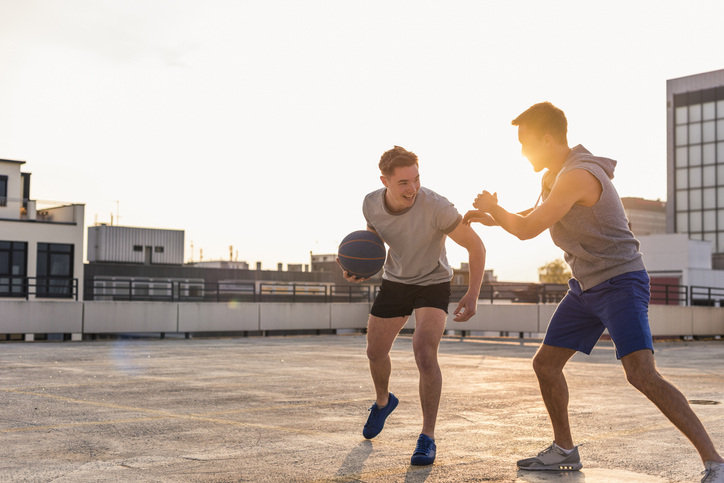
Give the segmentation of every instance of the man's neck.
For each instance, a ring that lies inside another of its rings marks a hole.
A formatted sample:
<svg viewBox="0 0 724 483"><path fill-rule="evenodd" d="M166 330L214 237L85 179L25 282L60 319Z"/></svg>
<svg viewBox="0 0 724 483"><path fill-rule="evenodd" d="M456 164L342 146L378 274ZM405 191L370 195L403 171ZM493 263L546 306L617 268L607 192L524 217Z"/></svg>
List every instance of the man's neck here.
<svg viewBox="0 0 724 483"><path fill-rule="evenodd" d="M392 201L391 197L388 190L385 190L384 201L386 209L391 213L398 213L404 210L404 207L402 208L395 206Z"/></svg>
<svg viewBox="0 0 724 483"><path fill-rule="evenodd" d="M559 172L562 168L571 151L567 144L563 145L555 145L551 154L551 160L548 166L547 166L550 172L555 173Z"/></svg>

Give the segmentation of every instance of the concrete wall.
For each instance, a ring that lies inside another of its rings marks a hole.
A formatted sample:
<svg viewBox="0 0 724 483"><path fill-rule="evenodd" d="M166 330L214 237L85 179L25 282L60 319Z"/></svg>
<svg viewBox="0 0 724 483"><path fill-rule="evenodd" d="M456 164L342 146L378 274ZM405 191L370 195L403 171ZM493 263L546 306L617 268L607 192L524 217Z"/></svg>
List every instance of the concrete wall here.
<svg viewBox="0 0 724 483"><path fill-rule="evenodd" d="M178 305L178 332L206 332L229 331L259 331L260 303L184 303Z"/></svg>
<svg viewBox="0 0 724 483"><path fill-rule="evenodd" d="M509 305L479 304L476 315L467 322L455 322L453 312L458 304L449 304L447 330L479 331L498 331L521 332L539 332L539 304L513 304Z"/></svg>
<svg viewBox="0 0 724 483"><path fill-rule="evenodd" d="M89 301L83 302L51 301L0 300L0 333L10 334L59 333L154 333L352 329L366 329L370 303L345 304L341 303L205 303ZM468 322L453 322L456 304L450 304L446 330L463 331L493 331L543 333L557 305L551 304L496 304L480 303L477 314ZM648 311L653 336L724 335L724 307L693 307L652 305ZM414 328L415 321L414 314L406 323L405 328Z"/></svg>
<svg viewBox="0 0 724 483"><path fill-rule="evenodd" d="M40 333L82 333L83 319L83 302L50 301L0 300L0 333L13 334Z"/></svg>
<svg viewBox="0 0 724 483"><path fill-rule="evenodd" d="M168 302L102 302L83 302L85 308L84 313L83 333L98 333L149 332L178 332L178 314L179 304Z"/></svg>

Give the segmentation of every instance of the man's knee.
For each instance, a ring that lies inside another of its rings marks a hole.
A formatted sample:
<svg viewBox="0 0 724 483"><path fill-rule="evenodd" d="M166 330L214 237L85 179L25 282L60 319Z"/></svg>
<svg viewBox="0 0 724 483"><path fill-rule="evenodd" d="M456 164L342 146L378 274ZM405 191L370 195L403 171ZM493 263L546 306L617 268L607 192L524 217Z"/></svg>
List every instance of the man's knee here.
<svg viewBox="0 0 724 483"><path fill-rule="evenodd" d="M555 370L545 358L539 356L539 354L536 354L533 359L532 364L534 371L536 375L539 379L547 379L555 375L560 372Z"/></svg>
<svg viewBox="0 0 724 483"><path fill-rule="evenodd" d="M369 360L374 362L385 359L387 356L388 358L389 351L384 348L379 346L375 344L368 344L366 353Z"/></svg>
<svg viewBox="0 0 724 483"><path fill-rule="evenodd" d="M664 382L663 376L660 375L657 370L650 368L644 368L638 367L636 368L629 368L625 373L627 381L636 389L645 394L651 389Z"/></svg>
<svg viewBox="0 0 724 483"><path fill-rule="evenodd" d="M558 377L562 374L562 371L567 361L571 356L570 352L576 352L565 349L559 354L557 349L552 349L548 348L537 352L532 361L533 369L539 380L545 380Z"/></svg>
<svg viewBox="0 0 724 483"><path fill-rule="evenodd" d="M423 346L422 345L413 347L416 363L420 372L425 372L435 370L439 367L437 353L437 349L433 347Z"/></svg>
<svg viewBox="0 0 724 483"><path fill-rule="evenodd" d="M640 392L645 393L651 388L665 381L656 369L653 357L649 351L644 350L625 356L622 359L625 375L628 382Z"/></svg>

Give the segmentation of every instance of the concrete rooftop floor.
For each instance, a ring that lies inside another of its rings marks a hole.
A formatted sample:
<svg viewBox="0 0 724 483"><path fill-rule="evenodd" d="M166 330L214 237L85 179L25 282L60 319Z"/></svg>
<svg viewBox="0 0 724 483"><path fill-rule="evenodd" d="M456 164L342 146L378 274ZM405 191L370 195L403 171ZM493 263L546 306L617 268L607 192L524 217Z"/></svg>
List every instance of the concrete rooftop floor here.
<svg viewBox="0 0 724 483"><path fill-rule="evenodd" d="M445 385L435 437L439 454L433 467L412 467L408 463L421 427L417 374L409 336L400 336L392 351L393 373L391 389L401 400L379 437L367 442L360 434L374 396L362 335L318 336L56 342L0 342L1 399L0 434L0 481L57 482L476 482L699 482L703 466L693 448L648 400L627 384L610 343L600 342L590 357L577 353L566 370L571 393L570 418L585 468L575 473L543 473L518 471L515 460L533 455L548 445L553 437L530 362L540 340L444 338L439 349ZM658 342L655 347L659 370L685 393L722 452L724 448L724 404L700 404L724 401L724 341Z"/></svg>

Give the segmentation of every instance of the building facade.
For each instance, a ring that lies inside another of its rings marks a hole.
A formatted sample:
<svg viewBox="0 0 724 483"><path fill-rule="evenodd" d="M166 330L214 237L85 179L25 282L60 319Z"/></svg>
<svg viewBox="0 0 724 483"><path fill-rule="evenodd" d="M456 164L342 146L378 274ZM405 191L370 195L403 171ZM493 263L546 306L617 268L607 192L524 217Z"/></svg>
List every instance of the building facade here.
<svg viewBox="0 0 724 483"><path fill-rule="evenodd" d="M666 233L667 224L666 213L666 203L659 200L650 200L634 197L623 197L621 199L627 219L629 223L629 229L638 237Z"/></svg>
<svg viewBox="0 0 724 483"><path fill-rule="evenodd" d="M0 297L20 298L29 300L42 299L83 299L82 277L83 273L84 204L43 201L30 199L30 173L20 172L25 161L0 159Z"/></svg>
<svg viewBox="0 0 724 483"><path fill-rule="evenodd" d="M88 227L88 245L87 258L90 263L102 262L121 263L130 263L150 265L179 265L183 264L184 248L184 230L177 230L116 226L102 224Z"/></svg>
<svg viewBox="0 0 724 483"><path fill-rule="evenodd" d="M712 264L714 269L724 269L724 69L716 71L667 80L667 204L667 232L687 234L690 240L710 241L712 248Z"/></svg>

